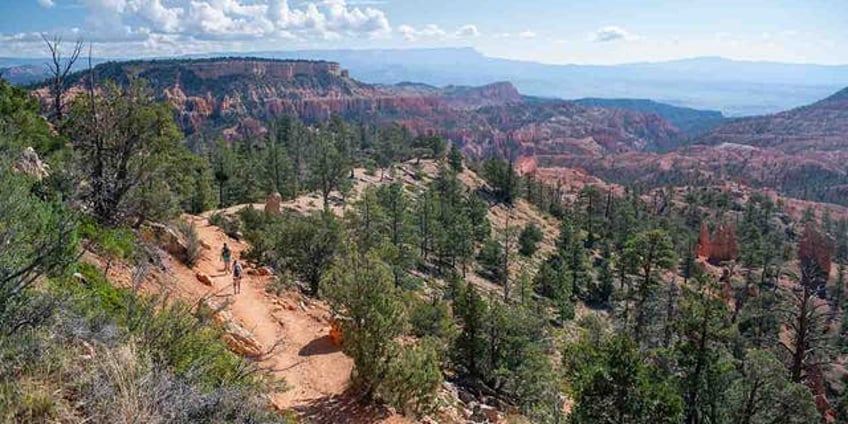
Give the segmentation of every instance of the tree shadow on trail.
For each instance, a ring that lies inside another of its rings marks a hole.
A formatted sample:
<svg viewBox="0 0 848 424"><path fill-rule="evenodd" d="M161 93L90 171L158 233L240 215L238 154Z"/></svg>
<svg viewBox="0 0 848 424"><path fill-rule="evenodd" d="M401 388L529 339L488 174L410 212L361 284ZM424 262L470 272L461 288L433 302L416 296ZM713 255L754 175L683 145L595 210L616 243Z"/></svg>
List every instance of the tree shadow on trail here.
<svg viewBox="0 0 848 424"><path fill-rule="evenodd" d="M342 394L323 397L312 401L305 405L293 408L304 423L317 424L338 424L342 423L355 424L373 423L388 418L391 414L385 406L370 404L360 399L356 392L349 390Z"/></svg>
<svg viewBox="0 0 848 424"><path fill-rule="evenodd" d="M322 355L334 353L341 351L341 347L334 344L328 334L324 336L320 337L313 340L299 350L299 356L305 356Z"/></svg>

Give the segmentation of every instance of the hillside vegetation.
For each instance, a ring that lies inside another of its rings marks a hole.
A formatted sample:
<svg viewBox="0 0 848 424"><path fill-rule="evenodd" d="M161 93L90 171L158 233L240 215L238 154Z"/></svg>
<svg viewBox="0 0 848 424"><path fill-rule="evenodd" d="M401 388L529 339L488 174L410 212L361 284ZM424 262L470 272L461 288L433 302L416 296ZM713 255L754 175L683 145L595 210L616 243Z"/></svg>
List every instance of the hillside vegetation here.
<svg viewBox="0 0 848 424"><path fill-rule="evenodd" d="M0 413L6 421L167 422L423 422L656 423L774 423L845 422L848 410L845 376L846 333L844 268L848 261L848 218L810 208L794 219L783 203L757 192L734 193L712 184L650 189L634 184L559 184L515 163L518 148L561 148L508 137L486 151L504 156L466 157L459 146L432 132L410 130L405 121L349 122L338 114L305 122L287 114L262 118L261 131L236 139L217 138L192 145L174 118L182 116L142 79L102 83L42 112L28 93L0 82L0 185L5 196L0 207L0 352L3 356ZM596 130L581 107L565 104L550 106L506 104L481 106L473 112L512 131L537 127L532 115L546 115L545 126ZM222 243L230 240L235 258L251 271L243 294L230 287L231 273L213 274ZM325 355L337 355L347 384L316 384ZM627 138L594 139L594 148L612 151L643 145L645 138L626 131ZM201 293L202 299L169 296L168 285ZM631 114L591 109L589 116L601 115L615 120ZM648 120L640 124L664 134L665 122ZM311 368L286 362L301 355ZM473 94L477 102L490 101L486 91Z"/></svg>

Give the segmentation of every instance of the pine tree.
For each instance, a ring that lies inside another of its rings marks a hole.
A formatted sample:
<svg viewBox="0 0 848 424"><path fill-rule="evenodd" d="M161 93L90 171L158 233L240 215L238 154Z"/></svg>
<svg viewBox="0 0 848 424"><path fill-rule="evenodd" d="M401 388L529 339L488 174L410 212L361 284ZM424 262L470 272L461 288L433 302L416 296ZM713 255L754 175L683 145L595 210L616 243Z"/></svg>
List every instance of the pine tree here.
<svg viewBox="0 0 848 424"><path fill-rule="evenodd" d="M636 340L642 340L643 330L650 324L652 312L648 308L648 304L654 295L659 281L658 272L671 269L675 263L675 258L673 245L665 230L652 230L637 234L627 242L624 255L628 258L626 262L633 265L641 276L636 287L630 295L635 300L636 320L634 330L634 336Z"/></svg>
<svg viewBox="0 0 848 424"><path fill-rule="evenodd" d="M681 385L685 406L684 423L693 424L703 422L720 422L725 413L723 409L726 404L724 388L732 377L729 355L724 348L730 326L727 307L709 291L707 282L701 282L701 290L684 289L679 317L676 321L677 333L681 339L675 349L679 351L678 365L683 375Z"/></svg>
<svg viewBox="0 0 848 424"><path fill-rule="evenodd" d="M789 355L789 368L792 381L798 383L803 382L809 371L827 361L832 353L828 350L827 334L822 330L825 324L825 315L822 304L817 301L816 296L817 291L828 278L829 273L832 247L828 239L815 229L812 224L808 224L798 244L798 256L800 264L800 275L794 276L797 281L797 289L786 292L786 304L779 310L789 331L788 343L781 339L780 344L784 347Z"/></svg>
<svg viewBox="0 0 848 424"><path fill-rule="evenodd" d="M460 150L456 145L452 145L449 152L448 157L448 163L450 167L453 171L457 173L461 173L464 169L463 164L463 158L462 154Z"/></svg>
<svg viewBox="0 0 848 424"><path fill-rule="evenodd" d="M580 344L570 346L563 355L565 372L574 388L575 405L569 418L576 424L619 423L650 424L668 424L679 423L682 418L684 404L680 396L674 388L669 378L664 376L641 356L637 345L628 336L618 335L596 347L584 340Z"/></svg>
<svg viewBox="0 0 848 424"><path fill-rule="evenodd" d="M807 387L790 381L783 364L769 352L762 350L748 350L745 355L741 375L728 387L728 403L733 410L728 418L731 422L741 424L762 424L775 423L800 424L817 422L820 418L812 395Z"/></svg>
<svg viewBox="0 0 848 424"><path fill-rule="evenodd" d="M582 291L588 284L591 279L589 274L588 251L581 236L580 232L574 224L569 221L563 220L560 231L560 238L557 244L561 255L565 262L565 267L571 287L570 290L573 300L582 295Z"/></svg>
<svg viewBox="0 0 848 424"><path fill-rule="evenodd" d="M532 222L526 225L520 233L518 242L519 244L519 252L522 256L529 257L533 255L538 249L538 243L543 240L543 235L540 229Z"/></svg>
<svg viewBox="0 0 848 424"><path fill-rule="evenodd" d="M463 372L478 379L483 377L483 365L480 361L485 357L486 348L484 332L485 328L484 318L488 313L487 303L481 298L472 284L466 283L461 289L453 304L454 314L458 319L461 327L461 332L456 341L454 352L455 360Z"/></svg>
<svg viewBox="0 0 848 424"><path fill-rule="evenodd" d="M587 292L587 300L594 303L603 304L608 303L614 290L614 275L612 267L612 254L610 246L605 243L601 251L601 257L597 267L597 276L595 280L589 279L589 286Z"/></svg>
<svg viewBox="0 0 848 424"><path fill-rule="evenodd" d="M412 250L409 245L412 240L412 231L410 219L410 202L402 184L398 183L394 183L380 187L377 191L377 196L380 202L382 209L385 213L387 222L388 238L393 248L395 259L391 262L396 285L400 285L401 277L411 268L413 261Z"/></svg>
<svg viewBox="0 0 848 424"><path fill-rule="evenodd" d="M333 135L322 132L318 136L315 148L315 158L310 164L310 173L312 177L312 186L320 191L322 197L324 210L329 212L330 208L329 197L332 191L338 189L340 183L343 178L346 178L349 167L347 160L339 151Z"/></svg>

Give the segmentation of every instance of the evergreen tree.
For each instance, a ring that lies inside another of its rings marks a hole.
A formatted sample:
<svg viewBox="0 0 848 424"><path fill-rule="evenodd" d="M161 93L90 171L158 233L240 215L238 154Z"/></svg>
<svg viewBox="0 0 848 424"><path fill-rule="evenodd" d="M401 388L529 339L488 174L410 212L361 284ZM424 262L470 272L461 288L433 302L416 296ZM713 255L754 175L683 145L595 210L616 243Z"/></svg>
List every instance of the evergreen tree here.
<svg viewBox="0 0 848 424"><path fill-rule="evenodd" d="M800 424L817 422L820 418L812 395L807 387L790 381L783 364L768 351L760 350L748 350L745 355L741 377L735 380L728 389L728 404L733 410L728 418L729 422L744 424L762 424L775 423Z"/></svg>
<svg viewBox="0 0 848 424"><path fill-rule="evenodd" d="M538 244L543 238L542 231L532 222L526 225L520 233L518 242L519 244L519 253L526 257L532 256L538 249Z"/></svg>
<svg viewBox="0 0 848 424"><path fill-rule="evenodd" d="M229 188L230 181L234 179L236 164L235 156L232 152L228 144L223 140L219 140L214 149L211 160L211 165L213 169L214 179L218 187L218 207L222 208L231 204L226 195Z"/></svg>
<svg viewBox="0 0 848 424"><path fill-rule="evenodd" d="M463 163L463 158L462 154L460 150L456 145L452 145L449 152L448 157L448 164L452 170L456 173L460 173L464 170Z"/></svg>
<svg viewBox="0 0 848 424"><path fill-rule="evenodd" d="M502 284L506 281L506 276L504 272L505 254L503 246L497 239L488 239L478 253L477 260L486 276L496 283Z"/></svg>
<svg viewBox="0 0 848 424"><path fill-rule="evenodd" d="M673 245L665 230L651 230L636 234L627 243L624 254L627 258L627 263L631 264L636 267L635 271L640 274L637 285L630 296L635 302L636 320L634 330L634 336L636 340L642 340L643 332L651 322L653 313L649 307L649 303L655 295L660 279L656 274L662 271L671 269L675 263L675 258Z"/></svg>
<svg viewBox="0 0 848 424"><path fill-rule="evenodd" d="M329 212L330 208L329 198L330 194L333 190L337 190L342 179L346 178L349 168L348 159L339 150L333 135L323 132L318 135L317 142L315 146L315 158L310 164L310 172L312 179L312 186L320 191L322 197L324 210Z"/></svg>
<svg viewBox="0 0 848 424"><path fill-rule="evenodd" d="M725 409L727 403L725 388L733 378L733 370L729 353L725 347L729 337L730 325L727 307L709 292L689 289L684 289L679 317L676 321L677 332L680 340L676 348L678 355L678 366L682 373L681 388L685 403L684 422L690 424L705 422L721 422L725 420L727 413ZM706 283L700 285L706 288Z"/></svg>
<svg viewBox="0 0 848 424"><path fill-rule="evenodd" d="M401 183L393 183L380 187L377 191L377 196L386 217L386 225L388 232L388 238L392 247L394 260L390 261L396 285L400 284L401 277L411 268L413 261L412 250L409 245L412 240L412 231L410 219L411 204Z"/></svg>
<svg viewBox="0 0 848 424"><path fill-rule="evenodd" d="M492 187L496 198L507 205L512 205L517 197L519 188L519 177L514 170L512 162L508 162L495 158L491 158L484 163L483 168L483 176Z"/></svg>
<svg viewBox="0 0 848 424"><path fill-rule="evenodd" d="M453 349L455 362L459 365L461 371L474 378L483 378L483 365L481 361L485 356L486 349L484 320L488 313L488 307L486 303L477 292L476 288L468 282L461 289L453 303L453 313L458 320L461 328L461 332L456 340L455 348Z"/></svg>
<svg viewBox="0 0 848 424"><path fill-rule="evenodd" d="M604 244L601 253L601 257L597 264L597 275L596 279L590 279L587 291L587 300L594 303L600 304L604 304L608 303L614 291L614 275L612 265L612 253L609 244Z"/></svg>
<svg viewBox="0 0 848 424"><path fill-rule="evenodd" d="M649 365L641 356L637 345L628 336L618 335L596 347L584 341L568 347L563 355L567 379L571 382L574 389L575 405L570 417L575 424L665 423L678 423L682 420L683 401L667 377Z"/></svg>
<svg viewBox="0 0 848 424"><path fill-rule="evenodd" d="M252 256L272 265L275 269L291 271L308 284L310 294L318 297L321 280L324 274L333 262L335 256L338 251L341 238L341 233L338 222L333 215L319 212L304 217L292 214L288 214L278 219L274 219L263 231L271 236L266 240L252 240Z"/></svg>

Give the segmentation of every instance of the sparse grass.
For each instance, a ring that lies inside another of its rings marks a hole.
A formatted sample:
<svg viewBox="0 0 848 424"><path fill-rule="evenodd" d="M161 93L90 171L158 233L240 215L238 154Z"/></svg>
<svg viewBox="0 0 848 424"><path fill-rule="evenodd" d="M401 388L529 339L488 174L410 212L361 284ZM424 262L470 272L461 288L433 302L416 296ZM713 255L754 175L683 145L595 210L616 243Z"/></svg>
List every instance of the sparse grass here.
<svg viewBox="0 0 848 424"><path fill-rule="evenodd" d="M204 316L199 316L187 305L158 298L143 298L129 290L113 287L93 265L79 264L76 269L84 278L85 283L73 278L58 278L48 282L39 294L50 298L55 306L50 317L39 326L12 336L0 337L0 422L77 422L110 423L146 422L167 423L218 423L293 422L270 412L261 393L269 388L259 370L228 350L220 338L220 329Z"/></svg>
<svg viewBox="0 0 848 424"><path fill-rule="evenodd" d="M186 252L184 262L188 267L194 267L200 259L202 255L202 248L199 235L196 228L196 225L193 221L190 223L180 220L178 224L178 228L179 230L185 238L186 242Z"/></svg>

